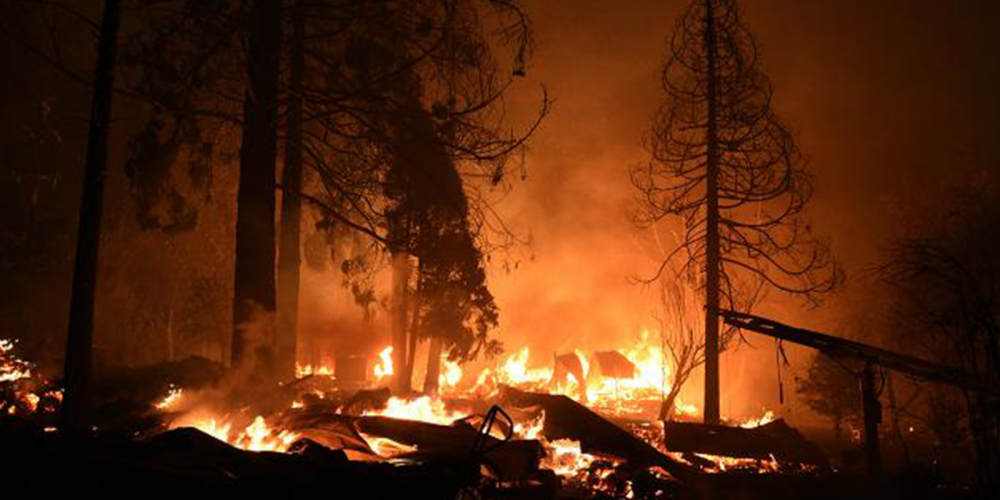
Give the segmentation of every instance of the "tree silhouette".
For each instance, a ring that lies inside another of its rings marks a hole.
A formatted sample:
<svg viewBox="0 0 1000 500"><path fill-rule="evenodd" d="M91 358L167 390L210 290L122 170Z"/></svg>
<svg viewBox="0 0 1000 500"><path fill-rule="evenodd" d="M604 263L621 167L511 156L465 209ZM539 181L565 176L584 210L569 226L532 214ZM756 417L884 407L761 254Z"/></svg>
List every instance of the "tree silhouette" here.
<svg viewBox="0 0 1000 500"><path fill-rule="evenodd" d="M72 286L72 291L64 370L65 390L60 418L61 430L70 435L80 435L90 431L90 413L94 309L104 190L116 53L121 7L120 0L105 0L102 19L88 138L83 187Z"/></svg>
<svg viewBox="0 0 1000 500"><path fill-rule="evenodd" d="M275 264L275 199L278 134L279 65L281 45L282 0L252 0L249 5L249 33L247 67L248 74L240 152L240 171L237 198L234 303L234 326L231 355L233 367L249 360L251 343L246 328L249 323L256 322L263 333L263 342L273 342L276 307ZM259 360L271 366L261 366L274 374L274 360Z"/></svg>
<svg viewBox="0 0 1000 500"><path fill-rule="evenodd" d="M796 391L808 407L818 414L830 419L833 424L836 442L840 445L844 422L853 422L856 426L862 415L860 386L857 374L862 368L847 360L837 360L821 353L814 353L804 377L796 379Z"/></svg>
<svg viewBox="0 0 1000 500"><path fill-rule="evenodd" d="M669 57L661 77L667 97L645 139L650 160L631 169L631 180L640 193L641 208L636 221L646 226L670 217L680 217L686 227L678 247L664 259L655 277L659 276L676 255L686 256L683 271L702 274L706 311L705 331L706 353L705 421L715 422L719 420L718 352L727 345L724 337L720 343L718 312L721 302L732 308L748 309L768 287L802 296L812 303L842 281L842 272L832 259L826 243L811 236L810 227L801 217L812 191L810 176L803 170L801 156L786 125L775 114L771 106L772 86L760 69L756 43L741 21L735 0L693 0L679 20L671 39Z"/></svg>
<svg viewBox="0 0 1000 500"><path fill-rule="evenodd" d="M919 232L900 239L886 249L887 257L874 271L887 288L890 337L904 351L947 366L959 367L977 381L981 387L996 387L1000 380L1000 270L993 252L1000 239L993 230L1000 221L1000 202L995 185L987 180L960 188L947 203L935 205L934 210L922 218ZM985 492L1000 492L1000 403L989 391L961 389L960 393L965 403L967 423L975 447L979 486ZM951 413L950 418L961 421L964 416ZM946 400L940 399L931 404L943 404Z"/></svg>

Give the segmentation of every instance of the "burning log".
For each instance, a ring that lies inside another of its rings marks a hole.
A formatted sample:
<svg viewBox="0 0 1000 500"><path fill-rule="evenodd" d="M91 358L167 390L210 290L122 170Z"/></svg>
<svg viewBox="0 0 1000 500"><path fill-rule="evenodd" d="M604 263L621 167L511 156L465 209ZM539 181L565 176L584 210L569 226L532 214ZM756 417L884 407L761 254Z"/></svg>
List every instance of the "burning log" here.
<svg viewBox="0 0 1000 500"><path fill-rule="evenodd" d="M665 422L664 427L664 443L667 449L678 452L689 453L698 453L737 458L746 458L766 460L775 459L779 461L813 465L825 468L829 465L825 457L816 445L805 439L798 431L791 427L781 418L758 427L748 428L685 422Z"/></svg>
<svg viewBox="0 0 1000 500"><path fill-rule="evenodd" d="M405 420L376 416L367 416L356 419L357 429L364 435L387 439L411 447L412 451L404 451L393 457L431 463L449 462L453 463L468 462L479 431L463 421L449 426L417 421ZM485 436L484 449L489 450L484 456L484 465L497 476L505 481L524 478L537 471L544 451L540 443L534 440L514 440L503 443L493 436Z"/></svg>
<svg viewBox="0 0 1000 500"><path fill-rule="evenodd" d="M512 406L521 408L534 406L541 407L545 413L545 421L542 433L549 440L570 439L579 442L584 452L623 459L634 466L643 467L660 466L675 478L686 482L693 478L697 471L689 465L680 462L660 452L649 444L569 398L565 396L524 392L510 387L504 387L503 398Z"/></svg>

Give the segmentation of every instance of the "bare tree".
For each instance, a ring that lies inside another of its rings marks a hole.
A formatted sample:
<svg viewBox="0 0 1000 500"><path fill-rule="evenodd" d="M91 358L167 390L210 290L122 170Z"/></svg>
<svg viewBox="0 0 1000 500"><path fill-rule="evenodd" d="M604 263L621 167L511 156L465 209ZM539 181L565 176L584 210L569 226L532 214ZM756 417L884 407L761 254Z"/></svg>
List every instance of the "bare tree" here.
<svg viewBox="0 0 1000 500"><path fill-rule="evenodd" d="M661 274L675 255L685 256L684 271L700 271L705 295L706 380L704 417L707 422L719 421L719 351L726 346L725 338L720 343L718 310L724 302L730 308L750 308L764 286L801 296L812 303L843 280L825 242L814 238L802 215L811 194L811 179L803 169L801 156L786 125L772 112L772 86L760 69L756 43L741 21L735 0L693 0L678 22L671 39L669 56L661 78L667 97L645 139L651 160L631 169L631 179L640 194L642 208L637 222L648 226L669 217L680 217L686 230L676 249L665 258L655 277Z"/></svg>
<svg viewBox="0 0 1000 500"><path fill-rule="evenodd" d="M660 299L661 310L657 317L660 330L663 353L669 352L672 365L670 369L669 388L661 404L659 417L662 421L672 419L677 397L692 373L705 362L705 344L703 334L704 328L700 325L698 304L689 293L686 283L679 276L669 282L665 278L661 280Z"/></svg>
<svg viewBox="0 0 1000 500"><path fill-rule="evenodd" d="M993 186L987 183L961 188L944 210L935 206L935 213L923 220L921 233L899 240L889 248L886 261L876 269L878 275L889 288L891 300L889 306L891 337L903 350L947 366L959 367L977 379L980 387L996 387L1000 382L1000 272L993 252L1000 242L994 229L1000 221L1000 201ZM988 390L962 390L969 430L977 456L977 472L982 492L995 494L1000 488L1000 403ZM953 414L949 418L962 418Z"/></svg>

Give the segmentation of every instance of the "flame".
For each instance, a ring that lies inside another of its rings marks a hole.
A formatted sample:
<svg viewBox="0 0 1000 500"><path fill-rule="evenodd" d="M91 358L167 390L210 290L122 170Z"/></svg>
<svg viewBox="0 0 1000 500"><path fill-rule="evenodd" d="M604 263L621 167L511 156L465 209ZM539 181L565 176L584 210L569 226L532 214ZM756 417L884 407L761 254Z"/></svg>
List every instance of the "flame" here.
<svg viewBox="0 0 1000 500"><path fill-rule="evenodd" d="M508 357L500 368L497 373L499 379L503 383L520 386L546 384L552 377L553 369L543 368L529 368L528 363L530 356L530 348L524 347L517 353Z"/></svg>
<svg viewBox="0 0 1000 500"><path fill-rule="evenodd" d="M466 417L466 413L458 412L447 409L444 401L436 397L423 396L415 399L408 399L393 397L388 400L386 408L377 410L364 411L364 415L382 416L399 419L412 420L443 425L449 425L456 421Z"/></svg>
<svg viewBox="0 0 1000 500"><path fill-rule="evenodd" d="M516 423L513 430L515 435L522 439L534 440L541 439L543 428L544 430L545 414L543 410L538 417L527 422L523 423Z"/></svg>
<svg viewBox="0 0 1000 500"><path fill-rule="evenodd" d="M749 429L759 427L767 424L775 420L776 418L774 414L771 410L766 410L762 416L755 418L750 418L739 424L740 427Z"/></svg>
<svg viewBox="0 0 1000 500"><path fill-rule="evenodd" d="M550 469L558 475L571 477L577 475L580 471L588 468L597 459L592 455L582 452L580 442L568 439L560 439L547 442L546 450L547 454L542 463L543 467Z"/></svg>
<svg viewBox="0 0 1000 500"><path fill-rule="evenodd" d="M62 399L62 390L52 388L50 382L34 371L34 365L17 357L14 352L16 340L0 339L0 390L0 395L5 396L0 401L0 412L4 412L9 415L32 415L38 413L53 413L57 411Z"/></svg>
<svg viewBox="0 0 1000 500"><path fill-rule="evenodd" d="M393 350L392 346L388 346L378 353L378 360L374 367L374 375L376 382L380 382L384 379L392 375L393 375L393 367L392 354Z"/></svg>
<svg viewBox="0 0 1000 500"><path fill-rule="evenodd" d="M778 472L780 468L780 464L774 456L770 454L769 459L764 460L749 458L737 458L698 453L694 454L699 457L715 464L715 468L708 468L707 471L713 473L724 472L728 470L736 470L749 471L759 473L769 473Z"/></svg>
<svg viewBox="0 0 1000 500"><path fill-rule="evenodd" d="M439 376L439 388L442 390L454 390L463 377L463 371L458 363L450 360L446 357L442 357L443 372Z"/></svg>
<svg viewBox="0 0 1000 500"><path fill-rule="evenodd" d="M167 410L176 405L183 395L183 390L180 388L171 388L166 396L161 400L155 404L156 409Z"/></svg>
<svg viewBox="0 0 1000 500"><path fill-rule="evenodd" d="M333 377L334 373L333 368L325 365L319 365L315 366L311 365L303 365L296 363L296 378L302 378L308 376L320 376Z"/></svg>
<svg viewBox="0 0 1000 500"><path fill-rule="evenodd" d="M0 383L5 382L15 382L32 376L30 365L14 356L13 351L15 341L4 339L0 339Z"/></svg>
<svg viewBox="0 0 1000 500"><path fill-rule="evenodd" d="M257 415L252 422L237 434L231 433L233 424L213 417L192 419L188 420L183 419L171 426L172 428L183 427L193 427L233 446L248 451L266 451L285 452L298 437L298 434L290 431L272 429L261 415Z"/></svg>

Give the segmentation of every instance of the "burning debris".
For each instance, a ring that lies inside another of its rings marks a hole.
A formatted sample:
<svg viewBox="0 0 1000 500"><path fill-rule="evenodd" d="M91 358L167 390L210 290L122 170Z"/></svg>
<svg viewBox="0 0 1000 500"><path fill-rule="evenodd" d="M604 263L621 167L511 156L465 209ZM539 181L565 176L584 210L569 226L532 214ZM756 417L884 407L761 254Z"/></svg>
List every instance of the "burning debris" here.
<svg viewBox="0 0 1000 500"><path fill-rule="evenodd" d="M530 365L531 352L526 348L515 352L473 378L467 378L457 364L446 364L441 374L441 395L396 397L383 390L346 390L339 387L331 367L299 367L297 380L261 394L260 400L285 401L260 413L260 406L227 406L225 377L214 385L193 387L178 383L160 383L164 392L149 398L146 413L156 416L151 426L136 435L156 443L158 436L193 428L231 447L248 452L311 453L343 453L346 460L368 463L386 462L417 467L428 464L468 461L478 445L485 475L474 483L515 491L575 491L578 496L634 497L635 481L654 481L662 491L693 480L699 473L751 468L750 461L710 454L718 449L695 450L673 449L662 424L649 419L615 423L610 420L655 411L663 370L652 366L663 356L651 346L641 344L623 354L603 352L588 357L579 351L555 357L552 368L535 368ZM45 398L60 393L36 378L31 364L14 357L11 343L3 343L4 409L11 415L36 410L42 397L27 389L40 389ZM370 371L370 382L377 387L392 375L391 347L380 351ZM782 472L777 457L789 458L777 452L766 464L756 457L751 464L760 472ZM759 420L744 422L744 427L770 428L770 413Z"/></svg>
<svg viewBox="0 0 1000 500"><path fill-rule="evenodd" d="M16 356L15 349L15 342L7 339L0 339L0 415L15 416L35 416L40 414L47 420L52 420L59 407L62 397L62 391L54 386L50 381L40 375L33 364L23 360Z"/></svg>

